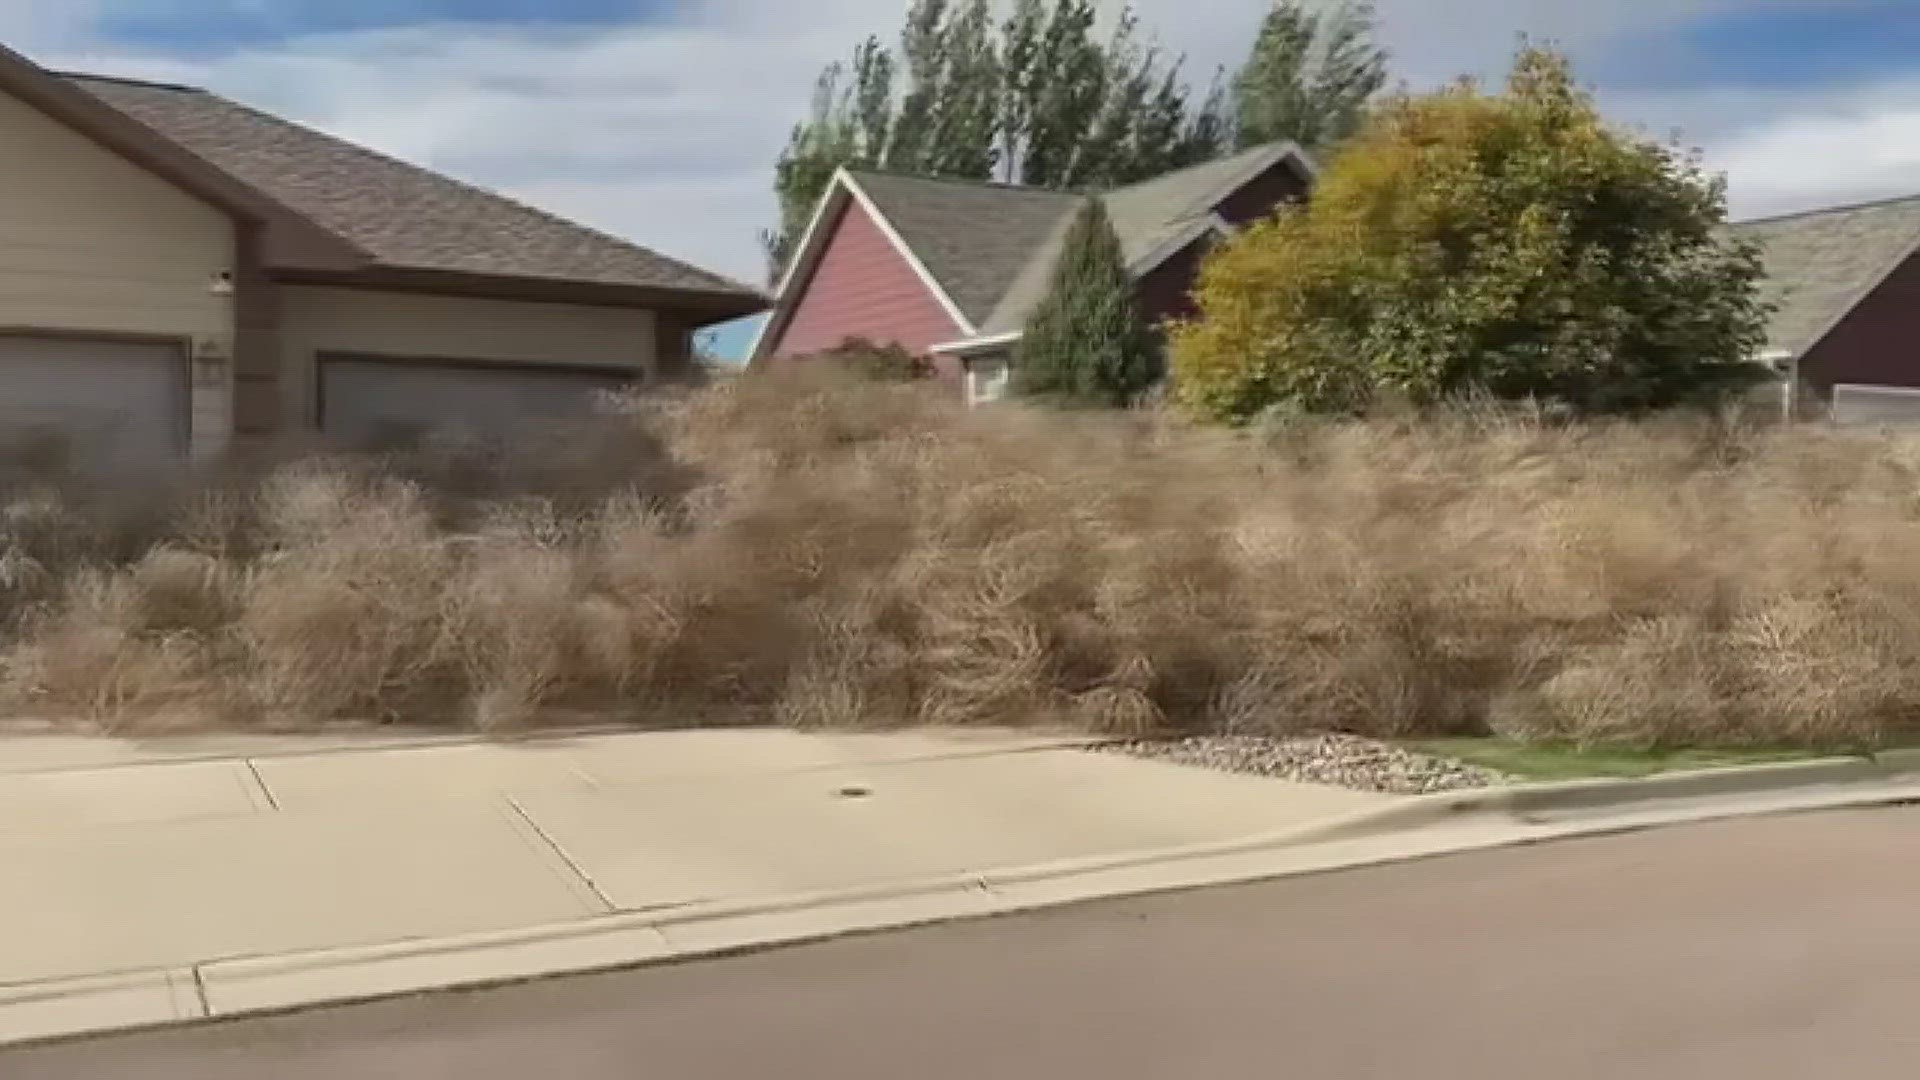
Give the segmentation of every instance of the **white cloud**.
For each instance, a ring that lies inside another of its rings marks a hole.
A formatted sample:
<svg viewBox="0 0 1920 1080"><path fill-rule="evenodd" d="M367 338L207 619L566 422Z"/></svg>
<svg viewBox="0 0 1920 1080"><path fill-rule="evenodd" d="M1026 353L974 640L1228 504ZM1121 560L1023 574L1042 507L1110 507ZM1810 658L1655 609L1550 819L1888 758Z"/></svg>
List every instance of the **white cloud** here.
<svg viewBox="0 0 1920 1080"><path fill-rule="evenodd" d="M582 30L454 25L311 36L192 61L82 43L87 11L72 3L0 0L0 37L61 65L200 83L384 150L485 184L737 277L758 281L762 270L756 233L772 218L769 169L816 73L867 33L894 34L905 0L684 0L671 25ZM1816 91L1726 87L1602 94L1612 114L1662 133L1677 125L1708 147L1710 161L1731 171L1737 209L1759 211L1920 187L1920 81L1918 83ZM1637 41L1710 11L1799 0L1380 0L1386 37L1401 75L1420 87L1465 71L1497 73L1522 32L1561 42L1579 57L1630 35ZM1243 55L1266 0L1137 0L1146 27L1157 28L1167 48L1189 55L1188 72L1197 82Z"/></svg>
<svg viewBox="0 0 1920 1080"><path fill-rule="evenodd" d="M99 16L99 4L94 0L0 0L0 42L12 48L39 48L56 47L85 40Z"/></svg>
<svg viewBox="0 0 1920 1080"><path fill-rule="evenodd" d="M1734 178L1735 213L1742 215L1772 213L1920 192L1920 77L1819 96L1792 111L1734 133L1711 148L1708 161Z"/></svg>

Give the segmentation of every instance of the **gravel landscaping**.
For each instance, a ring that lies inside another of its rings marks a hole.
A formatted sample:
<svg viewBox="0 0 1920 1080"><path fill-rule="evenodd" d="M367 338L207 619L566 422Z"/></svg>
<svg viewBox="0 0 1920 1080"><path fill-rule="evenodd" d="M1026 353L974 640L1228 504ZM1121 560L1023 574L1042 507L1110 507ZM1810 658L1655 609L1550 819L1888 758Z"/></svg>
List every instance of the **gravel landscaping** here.
<svg viewBox="0 0 1920 1080"><path fill-rule="evenodd" d="M1103 750L1198 767L1393 794L1423 794L1485 787L1505 782L1506 777L1484 768L1413 751L1379 741L1350 735L1330 733L1296 737L1210 736L1131 742L1106 746Z"/></svg>

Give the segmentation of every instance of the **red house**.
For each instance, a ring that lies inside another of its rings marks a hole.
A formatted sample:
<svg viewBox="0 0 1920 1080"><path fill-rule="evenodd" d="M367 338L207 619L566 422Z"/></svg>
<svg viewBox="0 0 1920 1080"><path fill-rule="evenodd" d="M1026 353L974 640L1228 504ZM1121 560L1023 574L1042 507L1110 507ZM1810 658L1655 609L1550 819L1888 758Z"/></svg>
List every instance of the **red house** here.
<svg viewBox="0 0 1920 1080"><path fill-rule="evenodd" d="M1808 211L1734 224L1732 234L1760 246L1767 273L1760 296L1772 309L1764 359L1786 378L1788 412L1810 418L1825 415L1842 424L1912 423L1920 419L1920 362L1913 347L1920 330L1920 195L1866 203Z"/></svg>
<svg viewBox="0 0 1920 1080"><path fill-rule="evenodd" d="M1135 280L1139 310L1153 323L1190 313L1194 277L1211 242L1306 195L1313 181L1314 167L1297 145L1286 143L1265 146L1099 195L843 170L835 176L779 290L776 305L750 355L753 363L818 353L852 338L895 344L932 358L943 376L963 385L970 404L1003 395L1011 358L1028 318L1047 292L1066 232L1087 198L1104 198Z"/></svg>

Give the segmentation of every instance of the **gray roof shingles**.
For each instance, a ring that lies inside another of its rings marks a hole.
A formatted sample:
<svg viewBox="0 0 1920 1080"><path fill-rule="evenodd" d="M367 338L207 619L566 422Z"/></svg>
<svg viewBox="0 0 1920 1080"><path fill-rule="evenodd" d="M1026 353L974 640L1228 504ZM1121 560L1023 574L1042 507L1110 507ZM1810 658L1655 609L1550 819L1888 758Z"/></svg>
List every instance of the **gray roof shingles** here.
<svg viewBox="0 0 1920 1080"><path fill-rule="evenodd" d="M1104 197L1130 264L1144 259L1209 215L1223 198L1280 163L1292 148L1289 144L1267 144L1221 159L1193 166L1111 192Z"/></svg>
<svg viewBox="0 0 1920 1080"><path fill-rule="evenodd" d="M974 182L924 179L883 173L855 172L852 177L970 321L979 327L985 324L1009 286L1052 234L1077 211L1085 196L1072 193Z"/></svg>
<svg viewBox="0 0 1920 1080"><path fill-rule="evenodd" d="M1089 195L981 182L929 179L874 172L852 172L852 177L983 336L1019 330L1046 292L1068 228ZM1226 196L1285 159L1292 147L1275 143L1103 194L1127 259L1135 264L1197 224Z"/></svg>
<svg viewBox="0 0 1920 1080"><path fill-rule="evenodd" d="M565 219L195 88L68 74L61 77L306 219L364 251L377 263L389 267L756 296L755 289Z"/></svg>
<svg viewBox="0 0 1920 1080"><path fill-rule="evenodd" d="M1759 243L1768 269L1761 296L1776 308L1769 324L1769 350L1801 357L1920 246L1920 196L1842 207L1737 223L1730 227L1734 234Z"/></svg>

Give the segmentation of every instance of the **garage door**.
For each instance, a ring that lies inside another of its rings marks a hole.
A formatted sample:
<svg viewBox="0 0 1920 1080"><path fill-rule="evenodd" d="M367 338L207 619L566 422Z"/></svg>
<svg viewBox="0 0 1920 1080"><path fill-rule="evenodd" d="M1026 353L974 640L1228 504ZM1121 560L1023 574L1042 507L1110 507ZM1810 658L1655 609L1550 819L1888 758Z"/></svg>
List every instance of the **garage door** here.
<svg viewBox="0 0 1920 1080"><path fill-rule="evenodd" d="M186 448L188 432L188 368L181 350L167 345L0 335L0 440L16 448L21 441L49 437L64 438L83 457L103 456L136 460L177 455Z"/></svg>
<svg viewBox="0 0 1920 1080"><path fill-rule="evenodd" d="M353 445L402 443L434 432L467 435L500 435L526 423L580 418L592 415L599 392L616 389L632 381L633 376L624 372L491 366L479 363L401 360L331 355L320 357L320 424L328 438Z"/></svg>

